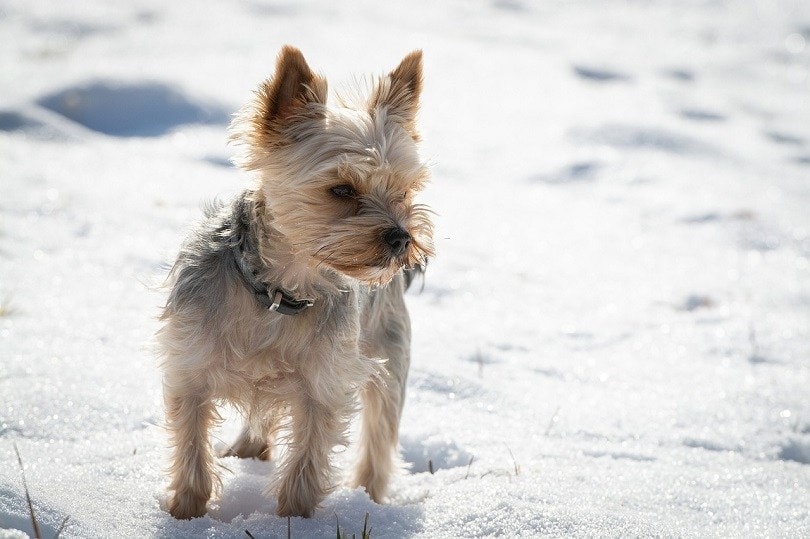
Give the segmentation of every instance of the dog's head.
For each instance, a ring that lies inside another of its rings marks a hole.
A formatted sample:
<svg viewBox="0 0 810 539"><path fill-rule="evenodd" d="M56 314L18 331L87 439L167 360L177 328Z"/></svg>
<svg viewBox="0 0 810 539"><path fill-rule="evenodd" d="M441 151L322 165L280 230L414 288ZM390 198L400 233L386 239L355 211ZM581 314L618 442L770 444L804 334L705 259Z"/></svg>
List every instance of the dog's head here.
<svg viewBox="0 0 810 539"><path fill-rule="evenodd" d="M373 81L368 94L351 100L341 99L334 105L327 105L327 81L311 71L299 50L286 45L279 54L274 75L260 86L252 103L245 107L232 126L232 138L243 146L243 153L237 162L242 168L258 172L260 186L273 227L284 235L297 257L304 257L312 267L327 267L370 284L383 284L389 281L401 267L422 264L432 253L432 225L427 208L415 202L415 197L424 186L430 174L418 154L416 120L422 81L422 51L411 52L390 74Z"/></svg>

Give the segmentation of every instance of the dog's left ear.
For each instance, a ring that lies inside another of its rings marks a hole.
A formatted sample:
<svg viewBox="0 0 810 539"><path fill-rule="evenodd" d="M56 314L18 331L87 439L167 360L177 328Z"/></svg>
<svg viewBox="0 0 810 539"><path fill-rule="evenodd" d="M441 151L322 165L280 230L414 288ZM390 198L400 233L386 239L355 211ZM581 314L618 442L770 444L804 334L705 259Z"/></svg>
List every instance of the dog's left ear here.
<svg viewBox="0 0 810 539"><path fill-rule="evenodd" d="M369 111L373 114L381 108L386 108L389 117L397 121L407 130L414 140L418 141L420 137L416 125L416 118L418 110L423 78L422 73L422 50L416 50L407 55L395 69L380 81L371 96L369 102Z"/></svg>

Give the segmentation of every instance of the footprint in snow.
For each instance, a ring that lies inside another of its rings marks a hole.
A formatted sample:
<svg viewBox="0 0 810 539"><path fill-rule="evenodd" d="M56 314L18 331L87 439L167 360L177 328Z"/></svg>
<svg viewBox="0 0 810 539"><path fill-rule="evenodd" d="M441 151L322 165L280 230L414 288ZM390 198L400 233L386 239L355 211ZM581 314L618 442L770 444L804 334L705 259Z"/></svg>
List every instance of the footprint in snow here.
<svg viewBox="0 0 810 539"><path fill-rule="evenodd" d="M679 219L680 222L691 225L699 225L715 223L723 221L730 221L749 222L757 220L757 214L752 210L743 208L735 211L729 214L725 214L717 211L710 211L689 215Z"/></svg>
<svg viewBox="0 0 810 539"><path fill-rule="evenodd" d="M60 121L52 122L45 119L38 118L25 112L13 110L0 110L0 132L6 132L12 134L19 134L31 139L53 141L60 141L76 139L77 137L72 134L69 129L63 129L64 126L59 125ZM42 113L41 116L48 116Z"/></svg>
<svg viewBox="0 0 810 539"><path fill-rule="evenodd" d="M407 435L400 437L400 443L402 447L402 456L412 474L428 472L434 474L437 470L468 466L473 455L457 445L455 441L437 435L425 438Z"/></svg>
<svg viewBox="0 0 810 539"><path fill-rule="evenodd" d="M810 155L806 155L804 156L800 156L795 158L794 160L797 164L805 166L810 166Z"/></svg>
<svg viewBox="0 0 810 539"><path fill-rule="evenodd" d="M690 448L701 449L714 452L730 452L735 450L735 449L719 442L703 438L699 438L687 437L682 440L683 445Z"/></svg>
<svg viewBox="0 0 810 539"><path fill-rule="evenodd" d="M686 297L677 308L680 310L692 312L701 309L707 309L715 307L716 303L714 299L707 295L694 294Z"/></svg>
<svg viewBox="0 0 810 539"><path fill-rule="evenodd" d="M221 168L226 168L230 169L235 167L234 166L230 159L226 157L212 154L213 155L208 155L202 158L202 161L213 166Z"/></svg>
<svg viewBox="0 0 810 539"><path fill-rule="evenodd" d="M604 167L601 163L591 160L577 161L570 164L555 172L548 174L540 174L530 177L529 181L535 183L558 184L565 184L581 182L587 182L595 180L597 173Z"/></svg>
<svg viewBox="0 0 810 539"><path fill-rule="evenodd" d="M780 450L777 456L780 460L797 462L803 464L810 464L810 436L805 435L801 436L796 435L786 440L781 445Z"/></svg>
<svg viewBox="0 0 810 539"><path fill-rule="evenodd" d="M627 124L606 124L596 128L582 128L574 129L571 134L575 141L608 146L619 149L657 151L680 155L711 155L719 152L708 143L676 132L671 131L655 126L646 126Z"/></svg>
<svg viewBox="0 0 810 539"><path fill-rule="evenodd" d="M687 69L677 68L663 70L662 74L668 78L681 82L686 83L690 83L694 81L696 77L693 71Z"/></svg>
<svg viewBox="0 0 810 539"><path fill-rule="evenodd" d="M766 138L777 144L783 145L800 146L804 146L805 142L806 142L804 138L784 132L778 131L767 131L763 133Z"/></svg>
<svg viewBox="0 0 810 539"><path fill-rule="evenodd" d="M68 87L54 93L43 96L38 101L39 105L99 133L120 137L154 137L164 135L179 126L190 124L226 124L229 120L230 111L218 105L207 103L197 100L166 84L145 81L132 83L117 81L101 80Z"/></svg>
<svg viewBox="0 0 810 539"><path fill-rule="evenodd" d="M628 75L611 69L579 65L573 65L572 68L575 74L582 79L592 82L600 83L617 82L628 82L633 79Z"/></svg>
<svg viewBox="0 0 810 539"><path fill-rule="evenodd" d="M726 120L726 115L708 110L696 108L687 108L679 111L679 115L685 119L698 122L720 122Z"/></svg>
<svg viewBox="0 0 810 539"><path fill-rule="evenodd" d="M622 451L585 450L587 451L583 451L583 455L595 458L609 457L615 460L629 460L641 462L649 462L657 460L657 458L652 456Z"/></svg>

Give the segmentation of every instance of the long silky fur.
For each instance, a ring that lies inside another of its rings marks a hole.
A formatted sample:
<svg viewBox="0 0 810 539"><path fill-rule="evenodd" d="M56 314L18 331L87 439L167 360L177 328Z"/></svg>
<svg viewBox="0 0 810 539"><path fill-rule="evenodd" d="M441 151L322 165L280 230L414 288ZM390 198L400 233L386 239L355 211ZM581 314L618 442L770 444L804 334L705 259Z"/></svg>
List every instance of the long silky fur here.
<svg viewBox="0 0 810 539"><path fill-rule="evenodd" d="M418 153L415 117L422 83L420 52L409 54L393 72L374 81L367 98L328 105L326 80L311 71L299 50L286 46L279 55L274 76L265 81L231 126L231 138L242 148L237 164L253 177L252 185L228 204L216 203L206 208L202 223L185 240L167 281L170 289L157 338L162 358L166 419L172 450L169 510L176 518L202 516L218 482L208 431L220 420L216 404L227 401L245 416L245 428L225 455L279 459L276 479L268 483L268 495L277 495L277 514L310 516L337 484L332 455L333 447L346 444L350 421L362 407L358 462L350 482L364 487L375 502L385 499L392 475L402 466L397 454L398 431L410 358L410 323L402 294L433 253L431 211L414 200L430 176ZM265 310L241 279L239 258L257 271L259 279L301 297L314 298L314 305L295 317ZM411 238L404 252L394 254L384 237L392 229L405 230ZM338 199L330 189L341 184L350 184L358 193L350 200ZM282 450L274 456L272 445Z"/></svg>

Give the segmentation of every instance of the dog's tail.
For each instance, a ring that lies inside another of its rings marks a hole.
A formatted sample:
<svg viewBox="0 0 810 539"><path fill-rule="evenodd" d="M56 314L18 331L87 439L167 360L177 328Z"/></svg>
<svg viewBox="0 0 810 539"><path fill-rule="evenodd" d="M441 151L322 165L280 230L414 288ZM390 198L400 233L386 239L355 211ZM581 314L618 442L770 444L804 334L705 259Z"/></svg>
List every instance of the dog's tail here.
<svg viewBox="0 0 810 539"><path fill-rule="evenodd" d="M403 274L405 281L405 290L407 291L410 287L412 283L418 276L422 276L422 288L424 288L424 275L426 267L427 261L425 261L424 264L418 264L404 269Z"/></svg>

